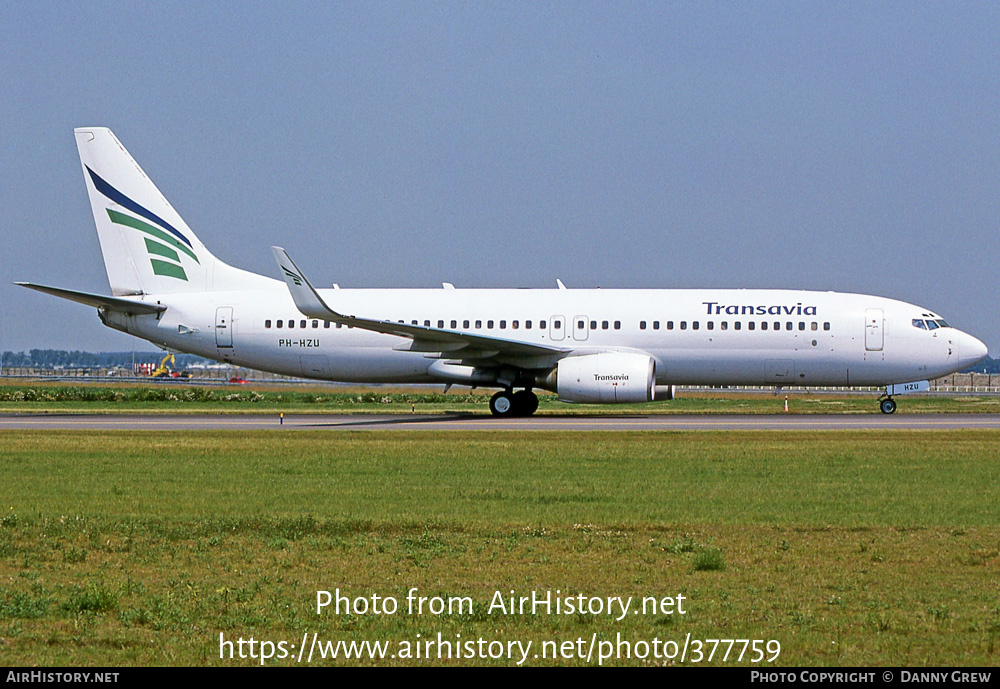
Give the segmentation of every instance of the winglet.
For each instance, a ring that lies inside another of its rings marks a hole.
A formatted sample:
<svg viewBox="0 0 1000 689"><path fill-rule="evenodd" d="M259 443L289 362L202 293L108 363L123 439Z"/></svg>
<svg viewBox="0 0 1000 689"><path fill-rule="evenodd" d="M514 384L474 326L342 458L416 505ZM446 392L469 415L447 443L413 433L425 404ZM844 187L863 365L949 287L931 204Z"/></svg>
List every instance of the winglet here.
<svg viewBox="0 0 1000 689"><path fill-rule="evenodd" d="M289 291L298 310L303 314L311 318L321 319L335 322L348 320L342 315L332 310L326 303L283 248L272 245L272 251Z"/></svg>

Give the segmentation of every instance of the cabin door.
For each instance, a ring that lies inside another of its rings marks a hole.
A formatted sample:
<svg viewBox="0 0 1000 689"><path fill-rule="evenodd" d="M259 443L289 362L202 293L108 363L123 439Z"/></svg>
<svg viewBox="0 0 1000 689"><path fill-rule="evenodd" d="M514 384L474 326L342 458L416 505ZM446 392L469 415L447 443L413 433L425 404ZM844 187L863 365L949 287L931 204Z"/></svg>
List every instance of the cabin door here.
<svg viewBox="0 0 1000 689"><path fill-rule="evenodd" d="M866 309L865 337L865 346L867 351L882 351L884 343L884 313L882 309Z"/></svg>
<svg viewBox="0 0 1000 689"><path fill-rule="evenodd" d="M233 316L233 307L217 307L215 330L217 347L222 348L233 348L232 320Z"/></svg>

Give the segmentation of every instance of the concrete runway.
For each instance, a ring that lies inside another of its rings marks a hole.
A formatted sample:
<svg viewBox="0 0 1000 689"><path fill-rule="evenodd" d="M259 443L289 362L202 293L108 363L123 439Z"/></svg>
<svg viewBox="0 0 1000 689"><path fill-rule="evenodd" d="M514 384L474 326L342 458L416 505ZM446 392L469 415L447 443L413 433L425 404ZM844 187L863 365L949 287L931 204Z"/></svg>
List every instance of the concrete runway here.
<svg viewBox="0 0 1000 689"><path fill-rule="evenodd" d="M467 414L444 414L348 415L342 414L286 415L281 425L276 414L233 415L169 414L0 414L0 429L97 430L283 430L312 429L336 431L365 430L420 430L437 431L460 430L822 430L903 429L1000 429L1000 414L899 414L888 416L875 413L854 415L719 415L589 415L537 416L528 418L499 420L488 416Z"/></svg>

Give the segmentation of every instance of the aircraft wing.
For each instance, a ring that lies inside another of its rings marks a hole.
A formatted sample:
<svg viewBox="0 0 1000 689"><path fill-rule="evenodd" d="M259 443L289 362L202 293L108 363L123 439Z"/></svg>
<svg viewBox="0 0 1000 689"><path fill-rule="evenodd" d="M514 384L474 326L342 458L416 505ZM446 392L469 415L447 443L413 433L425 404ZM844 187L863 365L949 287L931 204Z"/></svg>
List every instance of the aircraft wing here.
<svg viewBox="0 0 1000 689"><path fill-rule="evenodd" d="M117 297L113 297L23 282L15 282L14 284L58 297L109 311L123 312L132 315L138 315L155 314L166 310L166 306Z"/></svg>
<svg viewBox="0 0 1000 689"><path fill-rule="evenodd" d="M487 336L460 331L448 330L397 322L366 318L342 314L330 308L283 248L271 247L297 309L307 317L329 321L347 326L411 339L412 343L404 349L434 354L439 352L441 358L469 360L499 359L518 359L527 361L534 358L556 360L569 353L570 349Z"/></svg>

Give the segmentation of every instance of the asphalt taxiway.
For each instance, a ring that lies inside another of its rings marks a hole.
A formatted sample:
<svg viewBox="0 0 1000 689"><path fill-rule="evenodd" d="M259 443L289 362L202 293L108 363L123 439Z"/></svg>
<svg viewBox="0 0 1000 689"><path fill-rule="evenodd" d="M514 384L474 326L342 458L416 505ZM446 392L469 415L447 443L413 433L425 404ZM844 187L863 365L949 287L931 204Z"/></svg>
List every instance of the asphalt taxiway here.
<svg viewBox="0 0 1000 689"><path fill-rule="evenodd" d="M377 414L317 414L285 415L283 420L276 414L228 415L200 414L0 414L0 429L95 430L251 430L264 429L292 431L305 429L339 431L364 430L523 430L636 430L856 430L879 429L923 430L932 429L1000 429L1000 414L899 414L888 416L879 414L831 415L793 414L756 415L711 414L643 415L540 415L527 418L496 419L482 414Z"/></svg>

